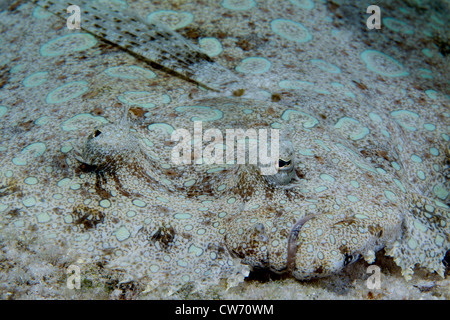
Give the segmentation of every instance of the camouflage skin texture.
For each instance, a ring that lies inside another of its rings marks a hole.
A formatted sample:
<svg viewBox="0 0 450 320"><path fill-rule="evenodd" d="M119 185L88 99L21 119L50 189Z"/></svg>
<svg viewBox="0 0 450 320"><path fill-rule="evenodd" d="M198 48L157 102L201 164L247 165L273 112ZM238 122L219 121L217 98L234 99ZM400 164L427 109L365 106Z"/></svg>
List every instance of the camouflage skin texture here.
<svg viewBox="0 0 450 320"><path fill-rule="evenodd" d="M317 2L313 8L301 6L303 2L289 1L282 5L244 1L237 11L235 2L203 2L196 7L180 1L167 4L170 13L137 2L130 8L120 1L107 8L104 2L81 2L83 31L72 31L65 29L65 21L47 11L66 17L64 2L39 1L25 4L6 15L20 37L10 34L2 41L11 47L1 57L12 65L2 93L2 194L3 230L39 238L67 249L73 255L123 273L125 278L142 282L150 289L165 285L173 290L189 283L201 288L225 281L227 288L243 280L251 268L266 268L301 280L332 275L361 257L373 264L376 252L382 249L401 267L406 280L411 278L415 264L444 277L443 259L449 247L448 172L448 97L436 87L442 76L434 65L445 58L437 53L417 72L420 51L414 51L409 61L379 40L370 48L362 42L353 42L352 37L364 37L330 21L333 8ZM205 159L192 157L192 164L174 165L171 156L177 142L170 139L173 131L182 128L192 133L195 121L201 121L203 130L216 129L225 135L227 129L280 129L282 143L276 176L263 176L257 164L205 164ZM190 13L198 21L184 33L188 40L160 22L150 22L132 12L170 14L169 21L188 19ZM223 51L214 60L193 43L208 36L220 39ZM384 33L393 38L400 37L408 44L410 40L393 26ZM230 19L216 26L215 17ZM353 23L368 32L358 18Z"/></svg>

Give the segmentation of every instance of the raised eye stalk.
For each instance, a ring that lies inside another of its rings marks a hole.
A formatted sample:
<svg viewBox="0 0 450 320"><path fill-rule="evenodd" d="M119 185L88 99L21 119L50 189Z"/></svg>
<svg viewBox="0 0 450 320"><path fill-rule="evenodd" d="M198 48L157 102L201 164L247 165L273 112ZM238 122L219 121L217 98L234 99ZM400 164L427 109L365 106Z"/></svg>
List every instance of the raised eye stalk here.
<svg viewBox="0 0 450 320"><path fill-rule="evenodd" d="M265 178L269 184L276 187L291 188L295 186L292 182L297 179L295 172L295 158L293 145L290 140L286 139L286 140L281 141L280 145L279 156L278 161L274 164L277 170L277 173L273 175L264 175Z"/></svg>

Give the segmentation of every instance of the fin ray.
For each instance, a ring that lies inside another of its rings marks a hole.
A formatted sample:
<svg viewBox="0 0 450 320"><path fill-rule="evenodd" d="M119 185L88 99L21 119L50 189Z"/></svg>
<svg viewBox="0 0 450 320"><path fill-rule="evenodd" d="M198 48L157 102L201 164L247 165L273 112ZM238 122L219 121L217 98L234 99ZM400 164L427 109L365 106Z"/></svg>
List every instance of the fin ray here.
<svg viewBox="0 0 450 320"><path fill-rule="evenodd" d="M81 12L81 28L86 31L131 53L145 61L153 63L172 73L186 80L197 83L203 87L217 91L224 88L231 82L236 82L238 78L229 70L214 61L199 48L176 32L159 23L144 20L125 9L120 11L114 9L98 8L96 4L85 0L77 0L76 5L80 6ZM34 0L33 2L50 12L63 19L67 19L66 7L73 3L56 0Z"/></svg>

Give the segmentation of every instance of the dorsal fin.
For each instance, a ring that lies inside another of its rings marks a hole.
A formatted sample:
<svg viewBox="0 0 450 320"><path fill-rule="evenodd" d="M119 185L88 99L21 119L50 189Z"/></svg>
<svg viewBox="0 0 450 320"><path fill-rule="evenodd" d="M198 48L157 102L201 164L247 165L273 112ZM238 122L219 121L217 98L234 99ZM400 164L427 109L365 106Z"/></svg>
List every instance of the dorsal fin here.
<svg viewBox="0 0 450 320"><path fill-rule="evenodd" d="M106 8L95 3L84 0L71 1L49 0L33 0L33 2L48 11L65 20L69 17L67 6L74 4L80 7L81 13L81 28L99 38L107 42L111 43L145 61L152 66L197 84L207 89L218 91L232 83L237 81L237 77L232 72L213 60L192 43L167 27L159 23L142 19L126 9L119 10Z"/></svg>
<svg viewBox="0 0 450 320"><path fill-rule="evenodd" d="M405 213L403 224L403 231L402 238L387 246L386 251L387 255L393 257L396 264L402 268L402 274L407 280L411 279L415 265L419 265L431 272L437 272L443 279L445 276L445 268L443 261L446 253L450 248L450 226L448 222L450 215L449 207L445 204L437 200L431 199L418 194L410 194L408 199L410 210Z"/></svg>

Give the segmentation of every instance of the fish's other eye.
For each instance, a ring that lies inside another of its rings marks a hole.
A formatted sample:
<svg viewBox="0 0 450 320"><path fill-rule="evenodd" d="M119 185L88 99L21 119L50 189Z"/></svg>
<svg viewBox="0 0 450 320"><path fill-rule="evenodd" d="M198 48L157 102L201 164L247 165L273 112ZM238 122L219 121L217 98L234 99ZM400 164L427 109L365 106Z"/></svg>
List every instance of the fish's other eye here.
<svg viewBox="0 0 450 320"><path fill-rule="evenodd" d="M96 129L92 135L94 139L96 137L99 136L102 132L101 131L97 129L97 131Z"/></svg>
<svg viewBox="0 0 450 320"><path fill-rule="evenodd" d="M279 159L278 165L280 169L282 169L286 168L290 166L292 162L291 160L286 161L282 159Z"/></svg>

